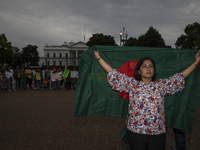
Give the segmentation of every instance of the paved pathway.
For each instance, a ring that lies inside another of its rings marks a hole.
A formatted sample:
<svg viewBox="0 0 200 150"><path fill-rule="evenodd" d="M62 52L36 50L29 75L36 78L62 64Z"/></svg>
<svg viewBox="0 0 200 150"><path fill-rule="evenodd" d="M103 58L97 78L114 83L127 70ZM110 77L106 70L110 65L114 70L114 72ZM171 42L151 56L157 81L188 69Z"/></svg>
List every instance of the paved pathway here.
<svg viewBox="0 0 200 150"><path fill-rule="evenodd" d="M72 121L72 128L70 131L71 121L74 115L75 97L75 90L66 90L63 89L59 90L50 90L46 91L40 90L32 90L11 92L9 93L5 91L0 92L0 150L76 150L129 150L129 147L123 143L119 136L119 133L124 124L125 119L121 118L98 116L90 116L80 117ZM187 146L187 150L200 150L200 106L194 118L193 130L191 135L186 134ZM170 128L167 133L167 147L174 146L174 139L172 130ZM77 124L77 130L76 127L76 122Z"/></svg>

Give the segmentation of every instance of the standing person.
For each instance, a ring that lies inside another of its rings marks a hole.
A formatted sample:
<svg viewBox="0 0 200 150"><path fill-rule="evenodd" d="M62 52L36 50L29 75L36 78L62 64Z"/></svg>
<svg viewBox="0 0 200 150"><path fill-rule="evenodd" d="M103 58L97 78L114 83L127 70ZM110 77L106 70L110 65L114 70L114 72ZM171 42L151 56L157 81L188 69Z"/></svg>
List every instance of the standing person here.
<svg viewBox="0 0 200 150"><path fill-rule="evenodd" d="M16 82L15 83L15 89L17 89L17 86L20 90L20 75L21 71L19 66L17 66L17 68L14 72L14 78Z"/></svg>
<svg viewBox="0 0 200 150"><path fill-rule="evenodd" d="M40 88L41 78L41 73L39 69L39 67L35 72L36 85L35 89L39 88L38 89Z"/></svg>
<svg viewBox="0 0 200 150"><path fill-rule="evenodd" d="M51 88L52 90L55 83L52 81L52 74L55 70L55 68L52 68L51 73L50 71L51 81L50 79L51 84Z"/></svg>
<svg viewBox="0 0 200 150"><path fill-rule="evenodd" d="M11 66L10 67L9 65L10 71L12 74L13 76L14 74L14 72Z"/></svg>
<svg viewBox="0 0 200 150"><path fill-rule="evenodd" d="M61 86L65 86L64 77L63 78L64 69L62 69L61 72L61 76L62 80L60 80L61 83L60 84Z"/></svg>
<svg viewBox="0 0 200 150"><path fill-rule="evenodd" d="M166 130L165 127L164 104L164 96L166 96L184 90L185 78L189 76L197 66L200 61L200 50L195 56L195 62L183 71L172 76L167 79L162 79L155 81L156 77L155 70L156 70L154 61L150 58L147 57L140 59L136 66L134 74L135 74L135 77L129 77L122 74L114 69L103 60L100 56L99 51L94 51L95 57L104 70L108 73L107 77L109 83L112 88L117 91L129 93L129 114L127 126L128 131L128 135L129 145L131 150L165 150L165 134Z"/></svg>
<svg viewBox="0 0 200 150"><path fill-rule="evenodd" d="M3 65L1 68L1 77L2 75L1 84L1 89L4 90L7 88L7 80L5 76L5 71L6 71Z"/></svg>
<svg viewBox="0 0 200 150"><path fill-rule="evenodd" d="M69 81L72 80L70 78L70 74L69 76L70 72L69 67L66 68L66 72L67 76L64 78L65 84L65 89L70 89L71 86Z"/></svg>
<svg viewBox="0 0 200 150"><path fill-rule="evenodd" d="M32 70L32 77L31 77L34 82L34 87L36 90L36 80L35 71L37 70L33 69Z"/></svg>
<svg viewBox="0 0 200 150"><path fill-rule="evenodd" d="M55 87L57 90L59 89L58 84L59 81L57 79L56 81L52 81L52 86L55 91ZM59 73L56 68L53 68L53 71L51 75L53 75L55 73Z"/></svg>
<svg viewBox="0 0 200 150"><path fill-rule="evenodd" d="M71 85L73 89L76 89L76 81L77 83L76 78L77 77L73 78L73 80L71 84L73 85ZM75 66L72 70L72 71L76 71L76 70Z"/></svg>
<svg viewBox="0 0 200 150"><path fill-rule="evenodd" d="M32 72L29 66L28 66L26 70L25 69L26 79L26 87L28 87L27 85L29 84L29 88L32 89L32 77L31 79L32 75Z"/></svg>
<svg viewBox="0 0 200 150"><path fill-rule="evenodd" d="M47 76L48 80L50 80L50 76L51 72L48 67L46 67L45 74L45 79ZM47 83L47 87L49 88L49 83Z"/></svg>
<svg viewBox="0 0 200 150"><path fill-rule="evenodd" d="M26 74L23 68L21 70L20 76L21 90L26 90Z"/></svg>
<svg viewBox="0 0 200 150"><path fill-rule="evenodd" d="M63 80L58 80L58 89L61 89L62 81ZM59 74L60 72L60 74L62 78L62 71L60 67L58 69Z"/></svg>
<svg viewBox="0 0 200 150"><path fill-rule="evenodd" d="M40 69L39 69L41 77L41 79L40 83L42 83L44 78L43 71ZM41 88L41 85L38 87Z"/></svg>
<svg viewBox="0 0 200 150"><path fill-rule="evenodd" d="M9 66L10 70L10 71L14 77L14 72L11 66ZM14 87L14 78L13 76L11 84L13 84Z"/></svg>
<svg viewBox="0 0 200 150"><path fill-rule="evenodd" d="M16 91L14 88L14 87L12 83L13 79L13 75L10 71L10 67L9 69L8 67L5 73L5 75L7 82L7 89L9 93L10 91L11 90Z"/></svg>

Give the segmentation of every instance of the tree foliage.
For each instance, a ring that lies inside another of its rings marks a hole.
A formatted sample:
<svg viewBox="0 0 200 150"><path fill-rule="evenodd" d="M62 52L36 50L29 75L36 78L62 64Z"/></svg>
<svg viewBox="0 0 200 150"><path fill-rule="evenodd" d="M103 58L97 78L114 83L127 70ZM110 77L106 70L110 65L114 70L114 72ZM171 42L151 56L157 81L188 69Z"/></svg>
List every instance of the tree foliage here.
<svg viewBox="0 0 200 150"><path fill-rule="evenodd" d="M39 58L39 54L37 50L38 47L35 45L27 45L26 47L22 48L22 54L23 62L26 63L27 63L27 65L33 64L34 62L34 64L38 62L39 62L40 56Z"/></svg>
<svg viewBox="0 0 200 150"><path fill-rule="evenodd" d="M126 44L126 46L135 46L137 42L137 38L130 37L127 41Z"/></svg>
<svg viewBox="0 0 200 150"><path fill-rule="evenodd" d="M13 47L13 53L16 54L20 53L20 49L17 47Z"/></svg>
<svg viewBox="0 0 200 150"><path fill-rule="evenodd" d="M141 35L140 35L135 45L136 46L141 46L142 48L143 44L142 46L143 42L142 44L144 37L145 39L145 35L143 34Z"/></svg>
<svg viewBox="0 0 200 150"><path fill-rule="evenodd" d="M13 47L13 57L11 65L15 68L18 66L23 66L23 64L22 53L21 53L19 48L17 47Z"/></svg>
<svg viewBox="0 0 200 150"><path fill-rule="evenodd" d="M200 35L197 35L197 38L194 42L196 48L199 49L200 49Z"/></svg>
<svg viewBox="0 0 200 150"><path fill-rule="evenodd" d="M11 42L8 42L7 38L6 38L5 34L1 33L3 34L0 34L0 58L1 56L0 60L0 64L4 64L5 63L10 64L11 58L13 56L13 52Z"/></svg>
<svg viewBox="0 0 200 150"><path fill-rule="evenodd" d="M164 40L161 35L157 30L152 27L149 27L149 30L143 35L142 35L139 37L135 46L150 47L165 47L165 43Z"/></svg>
<svg viewBox="0 0 200 150"><path fill-rule="evenodd" d="M132 37L127 40L127 44L125 45L129 46L133 46L146 47L166 47L164 40L161 35L157 30L152 27L149 27L148 31L146 33L139 36L138 39Z"/></svg>
<svg viewBox="0 0 200 150"><path fill-rule="evenodd" d="M178 37L176 42L175 44L176 48L183 49L195 49L199 48L199 44L200 28L200 24L196 22L195 23L187 25L185 29L184 30L184 34L183 34L179 37Z"/></svg>
<svg viewBox="0 0 200 150"><path fill-rule="evenodd" d="M95 45L107 45L112 46L116 45L115 41L113 36L109 35L103 35L101 32L100 34L96 33L97 34L93 34L92 38L91 36L88 42L85 44L90 47L91 47Z"/></svg>

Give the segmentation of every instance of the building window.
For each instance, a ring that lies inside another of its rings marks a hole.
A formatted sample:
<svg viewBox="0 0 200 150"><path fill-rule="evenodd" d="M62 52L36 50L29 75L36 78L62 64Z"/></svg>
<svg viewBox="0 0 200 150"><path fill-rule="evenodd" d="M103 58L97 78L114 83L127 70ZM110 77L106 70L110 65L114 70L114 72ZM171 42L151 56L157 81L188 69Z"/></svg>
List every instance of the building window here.
<svg viewBox="0 0 200 150"><path fill-rule="evenodd" d="M62 53L59 53L59 56L62 57Z"/></svg>
<svg viewBox="0 0 200 150"><path fill-rule="evenodd" d="M60 66L62 66L62 61L60 61Z"/></svg>
<svg viewBox="0 0 200 150"><path fill-rule="evenodd" d="M67 52L65 56L66 56L67 59L68 57L68 53Z"/></svg>
<svg viewBox="0 0 200 150"><path fill-rule="evenodd" d="M53 57L56 57L56 53L53 53Z"/></svg>
<svg viewBox="0 0 200 150"><path fill-rule="evenodd" d="M56 66L56 62L54 61L53 60L53 65Z"/></svg>
<svg viewBox="0 0 200 150"><path fill-rule="evenodd" d="M49 53L47 53L47 57L49 57Z"/></svg>

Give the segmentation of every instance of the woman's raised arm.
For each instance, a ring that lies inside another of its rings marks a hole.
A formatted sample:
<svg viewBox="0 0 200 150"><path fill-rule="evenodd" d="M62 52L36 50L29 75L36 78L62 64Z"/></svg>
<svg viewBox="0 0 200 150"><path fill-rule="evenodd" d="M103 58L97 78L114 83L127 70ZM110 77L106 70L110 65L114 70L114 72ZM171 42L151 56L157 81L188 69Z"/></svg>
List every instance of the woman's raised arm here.
<svg viewBox="0 0 200 150"><path fill-rule="evenodd" d="M99 51L94 51L94 53L92 53L96 56L95 57L104 70L108 73L111 71L113 71L113 68L104 61L100 56Z"/></svg>
<svg viewBox="0 0 200 150"><path fill-rule="evenodd" d="M182 72L182 73L184 77L185 78L186 78L192 73L199 63L200 61L200 49L199 51L195 56L195 62L192 64L187 68L183 71Z"/></svg>

